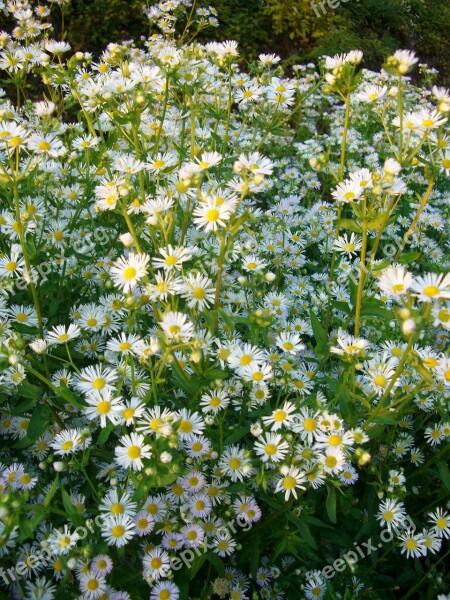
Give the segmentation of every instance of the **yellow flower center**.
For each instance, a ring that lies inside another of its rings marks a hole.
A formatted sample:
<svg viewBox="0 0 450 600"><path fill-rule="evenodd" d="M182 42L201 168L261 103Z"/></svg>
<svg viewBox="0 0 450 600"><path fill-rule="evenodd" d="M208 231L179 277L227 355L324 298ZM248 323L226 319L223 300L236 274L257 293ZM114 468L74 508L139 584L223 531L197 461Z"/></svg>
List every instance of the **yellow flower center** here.
<svg viewBox="0 0 450 600"><path fill-rule="evenodd" d="M170 255L166 257L164 263L165 261L166 266L172 266L176 264L177 262L177 257L172 255Z"/></svg>
<svg viewBox="0 0 450 600"><path fill-rule="evenodd" d="M125 528L124 527L120 525L117 525L112 528L111 533L113 536L114 537L119 538L123 536L125 532Z"/></svg>
<svg viewBox="0 0 450 600"><path fill-rule="evenodd" d="M337 465L337 461L336 457L332 456L327 456L325 460L325 463L328 468L333 468Z"/></svg>
<svg viewBox="0 0 450 600"><path fill-rule="evenodd" d="M266 444L265 448L264 449L266 454L267 454L270 456L276 455L277 449L276 445L272 444Z"/></svg>
<svg viewBox="0 0 450 600"><path fill-rule="evenodd" d="M193 426L191 422L186 420L182 420L184 421L181 421L179 429L184 433L189 433L193 430Z"/></svg>
<svg viewBox="0 0 450 600"><path fill-rule="evenodd" d="M244 355L240 358L240 362L241 366L245 366L249 365L252 361L253 360L251 356L251 355L246 354L248 355Z"/></svg>
<svg viewBox="0 0 450 600"><path fill-rule="evenodd" d="M107 415L111 409L111 404L105 400L101 400L97 405L97 409L100 414L103 415Z"/></svg>
<svg viewBox="0 0 450 600"><path fill-rule="evenodd" d="M276 410L273 416L273 420L276 422L282 422L286 419L287 415L287 414L285 411L281 410Z"/></svg>
<svg viewBox="0 0 450 600"><path fill-rule="evenodd" d="M374 379L374 384L379 387L385 387L387 380L383 375L377 375Z"/></svg>
<svg viewBox="0 0 450 600"><path fill-rule="evenodd" d="M98 390L99 390L103 389L106 385L106 381L104 378L100 377L95 379L92 382L92 388Z"/></svg>
<svg viewBox="0 0 450 600"><path fill-rule="evenodd" d="M198 300L202 300L205 298L206 294L205 290L204 289L200 287L195 287L197 288L194 288L192 293L193 293L194 298Z"/></svg>
<svg viewBox="0 0 450 600"><path fill-rule="evenodd" d="M58 544L60 548L65 548L70 545L70 538L67 536L63 536L58 540Z"/></svg>
<svg viewBox="0 0 450 600"><path fill-rule="evenodd" d="M437 365L437 360L433 357L429 357L423 360L424 364L429 368L435 368Z"/></svg>
<svg viewBox="0 0 450 600"><path fill-rule="evenodd" d="M133 445L129 447L127 453L128 453L128 457L132 459L136 459L140 457L141 453L141 448L140 450L139 446Z"/></svg>
<svg viewBox="0 0 450 600"><path fill-rule="evenodd" d="M284 476L283 482L284 488L287 490L291 490L295 489L296 485L296 479L292 476L286 476L285 478Z"/></svg>
<svg viewBox="0 0 450 600"><path fill-rule="evenodd" d="M87 583L87 588L92 591L97 590L99 586L99 582L95 579L90 579Z"/></svg>
<svg viewBox="0 0 450 600"><path fill-rule="evenodd" d="M135 278L137 274L137 270L133 267L129 266L130 267L125 268L123 274L124 279L128 281L130 281Z"/></svg>
<svg viewBox="0 0 450 600"><path fill-rule="evenodd" d="M123 416L125 419L129 419L133 417L135 412L136 411L132 408L128 408L123 411Z"/></svg>
<svg viewBox="0 0 450 600"><path fill-rule="evenodd" d="M342 437L338 435L332 435L328 437L328 442L330 446L336 446L340 445L342 441Z"/></svg>

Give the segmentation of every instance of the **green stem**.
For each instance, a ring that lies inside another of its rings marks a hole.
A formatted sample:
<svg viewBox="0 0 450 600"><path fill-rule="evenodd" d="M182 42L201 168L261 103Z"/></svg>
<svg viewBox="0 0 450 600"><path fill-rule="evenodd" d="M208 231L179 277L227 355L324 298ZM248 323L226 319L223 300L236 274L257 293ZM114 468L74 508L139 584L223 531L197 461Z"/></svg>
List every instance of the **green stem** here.
<svg viewBox="0 0 450 600"><path fill-rule="evenodd" d="M129 231L133 239L136 248L138 252L138 253L142 253L142 251L133 225L127 211L126 207L125 207L122 212L122 216L123 215L127 225Z"/></svg>
<svg viewBox="0 0 450 600"><path fill-rule="evenodd" d="M360 262L360 275L358 285L356 298L355 317L355 325L354 334L356 338L359 334L360 326L360 316L362 303L362 299L365 279L365 271L366 273L365 263L367 247L367 224L365 220L365 215L364 215L362 223L362 244ZM365 212L365 199L363 202L363 210L365 214Z"/></svg>
<svg viewBox="0 0 450 600"><path fill-rule="evenodd" d="M166 77L166 83L165 88L164 101L163 112L162 112L160 124L158 128L157 137L155 143L154 154L156 155L158 151L161 136L166 113L168 104L169 94L169 77Z"/></svg>
<svg viewBox="0 0 450 600"><path fill-rule="evenodd" d="M399 75L398 91L397 98L397 103L400 121L399 142L399 156L398 158L400 163L402 164L403 158L403 135L404 125L403 102L403 94L402 79L402 75Z"/></svg>
<svg viewBox="0 0 450 600"><path fill-rule="evenodd" d="M37 316L39 332L40 337L43 338L43 322L39 296L35 285L33 279L30 260L26 243L22 220L20 215L19 194L19 190L17 180L15 180L13 184L13 190L15 213L17 224L20 242L28 276L29 276L29 284ZM17 149L16 156L16 161L18 164L19 158L19 153ZM44 361L46 364L46 356Z"/></svg>
<svg viewBox="0 0 450 600"><path fill-rule="evenodd" d="M226 234L223 234L221 241L221 243L218 260L218 265L216 285L214 305L213 308L213 314L211 328L211 332L214 336L217 326L220 295L220 289L225 257L227 245Z"/></svg>
<svg viewBox="0 0 450 600"><path fill-rule="evenodd" d="M343 180L345 168L345 161L347 142L347 137L350 119L351 99L350 92L347 92L345 99L345 111L343 137L341 144L339 175L339 181ZM326 325L326 331L328 332L330 326L331 310L331 292L330 285L333 280L336 260L336 250L333 250L331 262L330 273L328 280L329 284L327 304ZM342 208L341 202L338 202L337 221L341 218ZM340 231L339 223L336 227L334 239L336 240L339 237Z"/></svg>
<svg viewBox="0 0 450 600"><path fill-rule="evenodd" d="M345 99L345 113L344 124L343 137L341 145L341 152L340 161L339 176L341 181L344 176L345 165L345 161L347 142L347 137L349 125L350 117L350 109L351 105L350 98L350 92L348 92Z"/></svg>
<svg viewBox="0 0 450 600"><path fill-rule="evenodd" d="M409 238L414 231L416 227L420 217L429 199L432 190L434 186L434 179L430 179L427 189L421 201L420 205L416 214L409 228L405 234L402 243L397 251L394 260L397 260L407 243Z"/></svg>
<svg viewBox="0 0 450 600"><path fill-rule="evenodd" d="M383 407L383 403L389 396L396 382L400 376L402 372L414 342L415 336L410 336L407 346L393 376L390 381L385 391L379 400L378 404L374 412L365 422L364 426L366 426L373 421Z"/></svg>

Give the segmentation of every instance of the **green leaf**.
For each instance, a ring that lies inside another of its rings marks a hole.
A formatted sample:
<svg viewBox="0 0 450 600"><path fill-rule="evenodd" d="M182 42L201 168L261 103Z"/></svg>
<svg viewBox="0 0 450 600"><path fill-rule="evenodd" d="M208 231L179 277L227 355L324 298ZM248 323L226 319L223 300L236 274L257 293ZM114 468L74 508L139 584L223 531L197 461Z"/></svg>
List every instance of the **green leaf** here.
<svg viewBox="0 0 450 600"><path fill-rule="evenodd" d="M20 544L27 539L33 537L35 531L39 524L46 516L46 512L42 511L29 519L25 518L21 518L19 525L19 536L17 540L19 544Z"/></svg>
<svg viewBox="0 0 450 600"><path fill-rule="evenodd" d="M445 463L441 461L437 461L437 464L439 472L440 477L445 486L449 491L450 489L450 472L448 467Z"/></svg>
<svg viewBox="0 0 450 600"><path fill-rule="evenodd" d="M42 389L26 380L19 385L18 390L18 395L26 398L30 398L36 400L42 397Z"/></svg>
<svg viewBox="0 0 450 600"><path fill-rule="evenodd" d="M75 527L82 526L84 522L84 520L82 516L74 506L67 491L61 488L61 493L64 506L65 509L69 518Z"/></svg>
<svg viewBox="0 0 450 600"><path fill-rule="evenodd" d="M288 541L287 537L283 537L280 541L276 546L274 550L273 557L273 558L274 563L276 559L282 554L286 551L288 545Z"/></svg>
<svg viewBox="0 0 450 600"><path fill-rule="evenodd" d="M387 216L383 213L367 221L367 229L371 231L376 231L380 229L384 223Z"/></svg>
<svg viewBox="0 0 450 600"><path fill-rule="evenodd" d="M309 528L307 524L300 518L295 517L292 513L288 512L287 515L288 519L296 525L302 537L306 544L315 550L319 549L318 548L314 538L311 533Z"/></svg>
<svg viewBox="0 0 450 600"><path fill-rule="evenodd" d="M361 316L371 316L378 317L384 320L389 320L395 317L393 311L389 310L385 308L383 303L379 300L371 298L366 298L368 299L363 300L361 311Z"/></svg>
<svg viewBox="0 0 450 600"><path fill-rule="evenodd" d="M227 327L229 328L230 332L234 331L234 322L231 318L229 314L223 309L219 308L218 312L219 312L220 317Z"/></svg>
<svg viewBox="0 0 450 600"><path fill-rule="evenodd" d="M28 411L33 408L36 403L36 399L27 399L12 408L11 413L11 414L16 415L20 415Z"/></svg>
<svg viewBox="0 0 450 600"><path fill-rule="evenodd" d="M217 379L225 379L227 378L229 374L225 371L218 368L213 368L203 374L204 378L208 381L213 381Z"/></svg>
<svg viewBox="0 0 450 600"><path fill-rule="evenodd" d="M60 397L61 397L65 400L70 404L79 408L85 408L85 405L80 402L75 396L69 388L65 384L61 384L56 390Z"/></svg>
<svg viewBox="0 0 450 600"><path fill-rule="evenodd" d="M32 444L43 434L46 429L51 416L51 411L49 405L37 405L34 410L30 420L30 424L29 424L26 437L12 446L15 449L20 449L28 447Z"/></svg>
<svg viewBox="0 0 450 600"><path fill-rule="evenodd" d="M233 443L238 441L239 440L247 434L249 430L249 426L247 425L242 427L241 427L236 430L232 433L225 439L224 444L225 446Z"/></svg>
<svg viewBox="0 0 450 600"><path fill-rule="evenodd" d="M337 523L336 510L336 492L334 487L330 486L328 489L326 504L326 508L327 512L329 518L332 523Z"/></svg>
<svg viewBox="0 0 450 600"><path fill-rule="evenodd" d="M391 425L395 425L398 421L394 418L395 417L378 415L372 418L372 422L377 423Z"/></svg>
<svg viewBox="0 0 450 600"><path fill-rule="evenodd" d="M261 553L261 549L260 540L259 536L255 536L254 540L248 549L248 553L250 557L250 571L253 577L256 578L256 574L259 566Z"/></svg>
<svg viewBox="0 0 450 600"><path fill-rule="evenodd" d="M223 577L225 572L225 566L222 560L217 554L213 553L210 556L210 561L216 570L216 571L220 577Z"/></svg>
<svg viewBox="0 0 450 600"><path fill-rule="evenodd" d="M90 456L90 449L88 449L84 452L81 464L81 468L84 469L88 463Z"/></svg>
<svg viewBox="0 0 450 600"><path fill-rule="evenodd" d="M409 264L418 259L421 255L420 253L416 251L411 251L413 252L408 252L399 256L397 260L399 263L404 264Z"/></svg>
<svg viewBox="0 0 450 600"><path fill-rule="evenodd" d="M345 313L349 315L353 313L348 303L341 301L336 301L336 300L331 302L331 305L338 310Z"/></svg>
<svg viewBox="0 0 450 600"><path fill-rule="evenodd" d="M338 401L341 412L346 421L349 421L350 411L349 404L350 400L350 396L348 387L346 382L342 382L337 393L336 401Z"/></svg>
<svg viewBox="0 0 450 600"><path fill-rule="evenodd" d="M111 432L115 429L115 425L113 423L109 423L106 427L102 428L102 429L97 439L97 445L99 446L103 446L107 441Z"/></svg>
<svg viewBox="0 0 450 600"><path fill-rule="evenodd" d="M353 220L351 219L337 219L336 224L339 229L347 229L357 233L362 233L362 230L360 225Z"/></svg>
<svg viewBox="0 0 450 600"><path fill-rule="evenodd" d="M169 485L173 483L179 477L180 473L178 472L169 472L164 475L158 476L156 479L155 485L158 487L164 487Z"/></svg>
<svg viewBox="0 0 450 600"><path fill-rule="evenodd" d="M205 562L208 557L208 553L204 553L199 556L196 557L192 564L190 571L190 575L189 579L192 581L198 572Z"/></svg>
<svg viewBox="0 0 450 600"><path fill-rule="evenodd" d="M328 347L328 338L325 329L320 322L318 318L313 311L310 311L310 318L313 331L314 337L317 343L316 350L319 354L323 354L327 351Z"/></svg>
<svg viewBox="0 0 450 600"><path fill-rule="evenodd" d="M49 507L50 503L58 488L59 480L59 473L57 473L55 479L44 500L43 505L45 507Z"/></svg>
<svg viewBox="0 0 450 600"><path fill-rule="evenodd" d="M316 526L328 529L334 530L334 527L333 527L329 525L317 518L312 516L306 516L305 519L306 522Z"/></svg>

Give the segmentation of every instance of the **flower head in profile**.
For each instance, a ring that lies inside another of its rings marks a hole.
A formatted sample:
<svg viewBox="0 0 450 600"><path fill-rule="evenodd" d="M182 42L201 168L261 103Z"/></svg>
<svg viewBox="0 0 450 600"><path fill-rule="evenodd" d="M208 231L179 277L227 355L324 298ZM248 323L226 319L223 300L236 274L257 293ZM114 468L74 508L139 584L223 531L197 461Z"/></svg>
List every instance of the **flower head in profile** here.
<svg viewBox="0 0 450 600"><path fill-rule="evenodd" d="M414 66L419 60L413 51L407 50L397 50L394 54L388 58L385 67L388 72L392 72L396 73L400 75L404 75L410 72Z"/></svg>

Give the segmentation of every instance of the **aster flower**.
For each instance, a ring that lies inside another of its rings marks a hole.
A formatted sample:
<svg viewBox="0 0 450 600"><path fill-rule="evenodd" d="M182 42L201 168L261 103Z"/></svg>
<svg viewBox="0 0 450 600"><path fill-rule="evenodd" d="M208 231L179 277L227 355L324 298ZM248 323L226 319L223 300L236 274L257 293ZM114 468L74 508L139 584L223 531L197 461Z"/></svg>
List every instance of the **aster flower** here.
<svg viewBox="0 0 450 600"><path fill-rule="evenodd" d="M143 464L142 459L150 458L151 454L151 449L149 445L145 443L145 439L143 435L134 433L120 437L120 446L115 448L116 461L119 465L125 468L131 468L136 471L143 469Z"/></svg>

